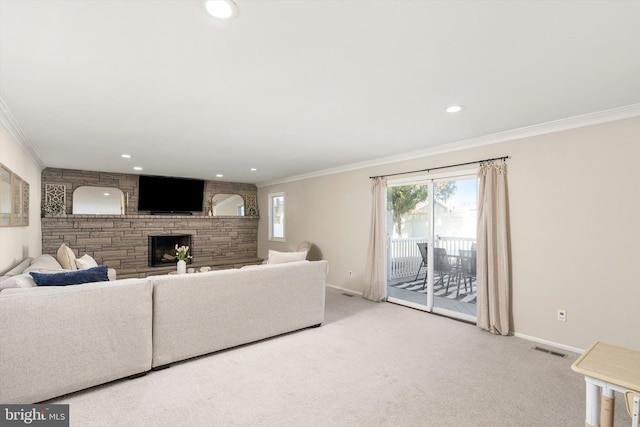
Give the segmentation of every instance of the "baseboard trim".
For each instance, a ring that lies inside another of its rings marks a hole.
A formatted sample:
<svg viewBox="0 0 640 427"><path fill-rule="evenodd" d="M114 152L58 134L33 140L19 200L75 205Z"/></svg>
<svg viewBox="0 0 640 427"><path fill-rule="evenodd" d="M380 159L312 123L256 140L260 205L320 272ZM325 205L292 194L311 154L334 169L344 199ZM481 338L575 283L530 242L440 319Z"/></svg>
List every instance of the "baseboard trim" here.
<svg viewBox="0 0 640 427"><path fill-rule="evenodd" d="M334 285L327 283L326 286L340 291L344 291L349 293L361 296L363 295L362 292L360 292L345 288Z"/></svg>
<svg viewBox="0 0 640 427"><path fill-rule="evenodd" d="M539 343L544 344L551 346L568 351L575 352L573 353L581 354L585 352L585 349L582 349L566 345L551 341L527 335L521 333L515 332L513 336L520 338Z"/></svg>

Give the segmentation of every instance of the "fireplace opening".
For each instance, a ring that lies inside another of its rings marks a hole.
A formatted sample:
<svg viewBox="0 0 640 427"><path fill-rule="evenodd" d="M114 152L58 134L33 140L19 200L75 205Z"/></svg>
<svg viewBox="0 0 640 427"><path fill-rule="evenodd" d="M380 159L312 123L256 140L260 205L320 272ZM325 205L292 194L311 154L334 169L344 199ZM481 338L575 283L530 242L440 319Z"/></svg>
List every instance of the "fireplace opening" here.
<svg viewBox="0 0 640 427"><path fill-rule="evenodd" d="M189 246L189 255L193 255L192 235L188 234L180 235L175 234L173 235L161 235L149 236L149 257L148 264L152 267L156 267L165 265L176 264L178 260L176 256L176 251L175 246ZM191 258L186 260L187 264L189 264L194 260Z"/></svg>

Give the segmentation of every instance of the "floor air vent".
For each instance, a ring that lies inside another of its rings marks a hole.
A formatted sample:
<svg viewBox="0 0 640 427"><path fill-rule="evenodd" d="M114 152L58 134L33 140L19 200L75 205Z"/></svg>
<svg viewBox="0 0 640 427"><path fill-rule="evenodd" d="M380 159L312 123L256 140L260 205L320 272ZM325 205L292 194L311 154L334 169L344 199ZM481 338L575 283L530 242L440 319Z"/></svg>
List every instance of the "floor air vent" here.
<svg viewBox="0 0 640 427"><path fill-rule="evenodd" d="M343 293L342 294L343 296L352 297L353 297L353 294Z"/></svg>
<svg viewBox="0 0 640 427"><path fill-rule="evenodd" d="M535 346L533 349L541 352L553 355L559 357L566 358L567 356L567 354L561 353L544 348L543 347Z"/></svg>

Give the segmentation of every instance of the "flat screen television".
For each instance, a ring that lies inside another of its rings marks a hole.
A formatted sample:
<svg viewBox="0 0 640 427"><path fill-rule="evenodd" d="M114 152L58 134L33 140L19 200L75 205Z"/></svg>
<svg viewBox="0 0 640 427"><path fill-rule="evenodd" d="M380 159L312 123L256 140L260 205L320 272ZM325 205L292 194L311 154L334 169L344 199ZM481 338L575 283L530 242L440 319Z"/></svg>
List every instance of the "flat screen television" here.
<svg viewBox="0 0 640 427"><path fill-rule="evenodd" d="M151 213L187 213L193 211L197 211L201 212L203 209L203 200L204 180L182 178L140 175L139 178L138 211L151 211Z"/></svg>

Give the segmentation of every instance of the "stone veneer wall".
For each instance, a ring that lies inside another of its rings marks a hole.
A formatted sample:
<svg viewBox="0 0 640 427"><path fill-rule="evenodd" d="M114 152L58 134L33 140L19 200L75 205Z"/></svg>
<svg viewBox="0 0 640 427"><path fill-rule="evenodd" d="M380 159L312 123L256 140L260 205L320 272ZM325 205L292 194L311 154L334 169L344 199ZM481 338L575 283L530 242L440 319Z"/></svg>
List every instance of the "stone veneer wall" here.
<svg viewBox="0 0 640 427"><path fill-rule="evenodd" d="M117 187L127 194L129 202L126 208L126 215L76 215L68 214L42 218L42 253L54 255L62 243L67 244L79 257L86 253L101 263L117 270L119 278L130 277L141 277L170 271L176 267L148 267L148 236L162 234L192 234L192 255L194 259L193 268L208 265L214 268L234 267L261 262L257 257L258 217L210 217L203 215L208 200L216 193L233 193L245 196L257 196L257 186L248 184L214 181L205 181L203 212L198 212L192 216L138 214L137 208L138 192L138 175L46 168L42 173L42 184L43 202L46 184L66 185L66 212L71 212L73 190L83 185Z"/></svg>
<svg viewBox="0 0 640 427"><path fill-rule="evenodd" d="M116 269L120 278L129 277L140 277L174 270L176 266L168 267L148 267L148 236L160 234L192 234L192 244L193 268L207 265L215 268L225 268L261 262L257 257L257 246L258 218L189 216L123 215L64 215L62 216L42 218L43 252L54 256L62 243L67 244L79 257L86 253L93 257L100 265L104 264Z"/></svg>

